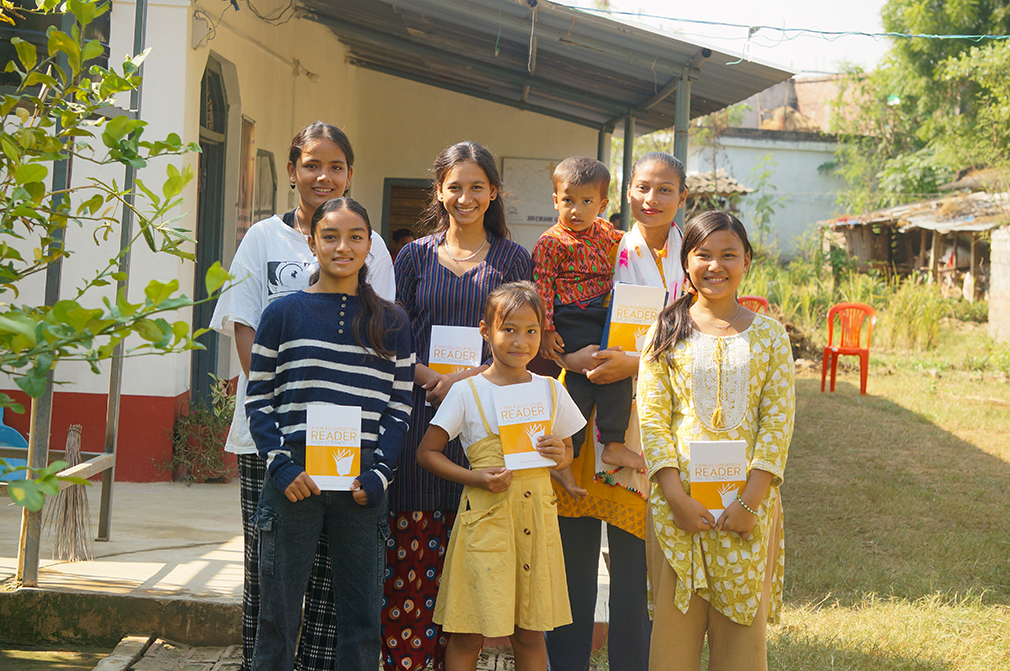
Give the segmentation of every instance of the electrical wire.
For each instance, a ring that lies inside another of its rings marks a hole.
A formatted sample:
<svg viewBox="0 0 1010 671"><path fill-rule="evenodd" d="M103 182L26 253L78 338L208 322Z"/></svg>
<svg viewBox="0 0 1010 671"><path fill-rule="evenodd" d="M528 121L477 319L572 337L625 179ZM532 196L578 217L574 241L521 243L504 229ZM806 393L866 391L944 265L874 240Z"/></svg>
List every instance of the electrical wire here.
<svg viewBox="0 0 1010 671"><path fill-rule="evenodd" d="M279 10L272 16L265 15L257 9L251 0L246 0L246 4L255 17L266 23L277 26L285 24L293 18L297 12L296 0L289 0L288 4Z"/></svg>
<svg viewBox="0 0 1010 671"><path fill-rule="evenodd" d="M193 13L194 18L201 16L205 17L210 27L207 33L193 49L198 49L204 46L216 37L217 29L222 22L224 13L233 8L238 11L237 3L226 4L226 5L215 21L212 16L202 9L196 8Z"/></svg>
<svg viewBox="0 0 1010 671"><path fill-rule="evenodd" d="M1010 35L931 34L917 33L851 31L827 31L810 28L791 28L760 25L755 26L744 24L684 18L618 10L586 8L558 3L558 5L574 11L595 14L604 14L614 16L627 16L665 20L676 22L722 27L747 29L752 35L759 30L778 31L785 35L795 33L794 37L786 37L790 39L806 35L820 37L832 41L841 37L851 36L868 37L875 39L890 38L951 40L961 39L979 42L986 40L1009 40Z"/></svg>

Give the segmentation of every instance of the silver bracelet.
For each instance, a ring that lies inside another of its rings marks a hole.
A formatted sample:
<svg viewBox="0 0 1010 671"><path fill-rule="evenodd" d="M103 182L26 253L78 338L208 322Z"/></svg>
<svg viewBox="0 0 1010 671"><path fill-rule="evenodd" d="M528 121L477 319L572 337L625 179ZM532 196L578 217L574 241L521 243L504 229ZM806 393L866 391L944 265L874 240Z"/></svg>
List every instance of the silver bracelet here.
<svg viewBox="0 0 1010 671"><path fill-rule="evenodd" d="M736 501L746 510L753 515L757 516L758 512L750 508L743 500L738 492L736 496Z"/></svg>

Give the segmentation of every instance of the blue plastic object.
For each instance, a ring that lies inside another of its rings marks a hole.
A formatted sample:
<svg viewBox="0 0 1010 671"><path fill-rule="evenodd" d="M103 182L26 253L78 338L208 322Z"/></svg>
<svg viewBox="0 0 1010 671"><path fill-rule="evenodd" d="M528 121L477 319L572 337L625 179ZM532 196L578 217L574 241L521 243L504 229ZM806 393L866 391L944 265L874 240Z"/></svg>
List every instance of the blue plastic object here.
<svg viewBox="0 0 1010 671"><path fill-rule="evenodd" d="M15 429L5 425L3 422L3 413L4 409L0 407L0 446L7 447L11 447L28 448L28 443L22 434ZM0 481L8 481L24 479L24 471L4 475L0 475ZM16 467L22 467L28 464L26 459L5 459L8 465Z"/></svg>

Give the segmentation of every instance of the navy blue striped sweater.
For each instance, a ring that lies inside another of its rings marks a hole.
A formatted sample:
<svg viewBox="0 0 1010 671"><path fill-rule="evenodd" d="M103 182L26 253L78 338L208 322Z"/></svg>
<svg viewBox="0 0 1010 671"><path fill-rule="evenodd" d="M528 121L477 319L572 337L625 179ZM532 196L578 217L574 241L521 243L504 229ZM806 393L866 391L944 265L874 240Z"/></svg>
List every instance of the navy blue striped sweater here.
<svg viewBox="0 0 1010 671"><path fill-rule="evenodd" d="M256 334L252 354L246 404L251 434L274 482L283 491L305 468L306 407L310 402L361 407L361 447L375 449L374 467L357 478L374 506L393 477L393 472L402 448L411 412L414 363L411 329L405 314L399 307L389 305L384 345L397 353L393 359L385 359L358 345L350 327L361 306L356 295L297 292L277 300L266 308Z"/></svg>

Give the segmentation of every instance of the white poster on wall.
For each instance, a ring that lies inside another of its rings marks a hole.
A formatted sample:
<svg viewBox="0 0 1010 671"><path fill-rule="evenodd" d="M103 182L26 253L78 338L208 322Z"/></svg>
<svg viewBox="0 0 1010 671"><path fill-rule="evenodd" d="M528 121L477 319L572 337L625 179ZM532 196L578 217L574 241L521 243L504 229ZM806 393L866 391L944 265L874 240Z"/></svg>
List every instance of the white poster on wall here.
<svg viewBox="0 0 1010 671"><path fill-rule="evenodd" d="M512 196L506 202L507 221L514 240L531 251L536 241L544 231L557 221L557 213L554 208L552 174L560 160L515 158L504 157L503 162L503 183L505 190Z"/></svg>

